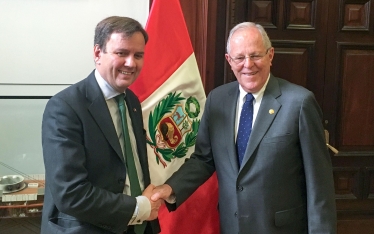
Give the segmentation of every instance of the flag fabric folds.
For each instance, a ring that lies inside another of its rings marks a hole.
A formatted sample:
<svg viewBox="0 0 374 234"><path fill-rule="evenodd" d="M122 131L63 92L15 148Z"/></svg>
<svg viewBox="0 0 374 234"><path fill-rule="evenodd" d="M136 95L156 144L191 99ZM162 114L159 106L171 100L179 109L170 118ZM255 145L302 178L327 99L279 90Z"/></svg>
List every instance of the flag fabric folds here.
<svg viewBox="0 0 374 234"><path fill-rule="evenodd" d="M130 87L139 98L142 105L143 115L147 138L148 159L151 178L151 183L157 185L163 184L167 178L181 166L194 150L195 141L206 98L193 49L180 5L179 0L154 0L145 29L149 35L149 40L145 48L144 65L139 77ZM183 204L175 211L169 213L164 205L160 208L159 217L162 234L181 233L185 234L194 233L214 234L219 233L219 220L217 207L218 201L218 188L215 174L204 184Z"/></svg>

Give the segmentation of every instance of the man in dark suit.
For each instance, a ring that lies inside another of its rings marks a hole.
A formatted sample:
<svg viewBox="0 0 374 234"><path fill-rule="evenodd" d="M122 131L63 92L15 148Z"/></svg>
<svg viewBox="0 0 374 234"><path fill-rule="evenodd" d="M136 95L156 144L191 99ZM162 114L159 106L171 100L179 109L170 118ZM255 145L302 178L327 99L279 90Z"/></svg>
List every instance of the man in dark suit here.
<svg viewBox="0 0 374 234"><path fill-rule="evenodd" d="M162 198L169 202L168 207L171 211L179 206L203 183L216 171L219 185L219 208L221 233L228 234L236 233L249 234L303 234L310 233L327 234L336 233L336 213L331 162L325 143L321 111L312 93L306 89L274 76L269 72L275 51L263 27L254 23L246 22L236 26L231 30L227 43L227 51L226 58L238 81L216 88L208 96L199 130L194 153L186 163L162 185L156 188L157 192L152 197L153 201ZM252 112L241 115L244 110L245 97L249 92L255 99L249 101ZM241 128L242 122L253 123L249 128L251 133L243 134ZM243 147L243 158L238 159L238 154L241 152L239 138L248 137Z"/></svg>
<svg viewBox="0 0 374 234"><path fill-rule="evenodd" d="M153 202L150 198L154 186L150 184L150 177L148 167L145 132L143 126L142 112L139 100L128 87L137 77L143 65L144 48L149 37L139 22L130 18L113 16L105 19L98 23L95 30L94 47L94 59L96 69L85 79L60 92L50 99L46 106L43 117L42 130L42 139L46 178L46 183L42 222L42 234L61 233L138 233L137 227L144 227L139 233L158 233L161 229L156 218L161 201ZM128 129L136 172L141 189L139 196L131 195L131 184L128 179L129 169L125 159L126 153L121 118L115 97L120 94L125 94L125 101L127 108Z"/></svg>

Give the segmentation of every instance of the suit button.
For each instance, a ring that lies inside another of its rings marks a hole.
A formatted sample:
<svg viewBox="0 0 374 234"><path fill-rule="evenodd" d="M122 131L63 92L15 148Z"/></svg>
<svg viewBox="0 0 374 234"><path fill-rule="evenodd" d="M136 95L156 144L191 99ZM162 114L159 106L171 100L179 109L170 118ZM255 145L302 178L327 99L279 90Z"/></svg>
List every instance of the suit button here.
<svg viewBox="0 0 374 234"><path fill-rule="evenodd" d="M236 218L238 215L238 213L236 211L234 215Z"/></svg>
<svg viewBox="0 0 374 234"><path fill-rule="evenodd" d="M237 186L237 190L239 191L243 191L243 187L241 186Z"/></svg>

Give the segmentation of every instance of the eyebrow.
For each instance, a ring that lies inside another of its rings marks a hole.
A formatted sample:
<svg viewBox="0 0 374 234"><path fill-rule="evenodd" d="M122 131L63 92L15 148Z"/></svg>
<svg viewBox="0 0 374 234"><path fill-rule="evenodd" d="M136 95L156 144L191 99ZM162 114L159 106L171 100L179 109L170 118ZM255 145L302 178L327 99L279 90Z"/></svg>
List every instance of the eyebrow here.
<svg viewBox="0 0 374 234"><path fill-rule="evenodd" d="M120 49L115 49L111 52L113 53L117 52L130 53L130 50L126 49L118 48ZM144 51L138 51L140 52L136 52L133 54L144 54Z"/></svg>

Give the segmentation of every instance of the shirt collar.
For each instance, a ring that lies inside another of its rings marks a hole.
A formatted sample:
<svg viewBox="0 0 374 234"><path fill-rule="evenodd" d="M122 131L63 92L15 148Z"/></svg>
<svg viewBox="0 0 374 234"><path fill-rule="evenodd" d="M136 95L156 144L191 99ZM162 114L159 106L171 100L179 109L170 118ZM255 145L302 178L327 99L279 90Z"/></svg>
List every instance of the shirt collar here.
<svg viewBox="0 0 374 234"><path fill-rule="evenodd" d="M105 99L106 100L108 100L115 97L121 93L118 92L110 86L110 84L101 76L97 70L95 70L95 77L98 84L102 92Z"/></svg>
<svg viewBox="0 0 374 234"><path fill-rule="evenodd" d="M262 97L268 83L270 76L270 72L269 75L265 83L261 89L257 92L256 93L252 93L253 96L255 100L258 100L258 98ZM239 83L239 99L241 100L245 100L245 97L247 93L242 87Z"/></svg>

